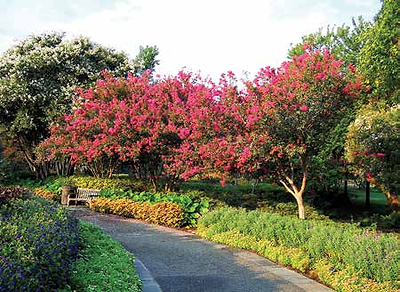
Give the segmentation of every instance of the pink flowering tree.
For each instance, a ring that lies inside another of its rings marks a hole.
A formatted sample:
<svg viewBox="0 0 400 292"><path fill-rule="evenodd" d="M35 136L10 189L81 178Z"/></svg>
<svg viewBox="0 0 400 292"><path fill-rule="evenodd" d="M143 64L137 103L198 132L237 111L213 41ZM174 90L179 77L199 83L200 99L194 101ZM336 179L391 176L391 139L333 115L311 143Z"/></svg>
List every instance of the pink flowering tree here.
<svg viewBox="0 0 400 292"><path fill-rule="evenodd" d="M180 158L181 153L190 154L190 147L186 140L194 141L198 135L195 128L190 127L190 121L199 116L202 109L210 110L209 102L213 101L212 87L191 74L181 72L177 76L165 78L155 82L150 81L147 75L140 77L114 78L105 73L102 80L98 81L94 87L87 90L79 90L72 114L65 116L63 126L59 125L53 128L54 134L46 141L47 149L55 155L65 154L69 155L74 163L83 165L89 169L94 176L111 176L121 163L131 165L137 178L150 180L156 190L162 186L166 190L171 190L186 171L190 168L190 163L184 163Z"/></svg>
<svg viewBox="0 0 400 292"><path fill-rule="evenodd" d="M400 153L399 149L400 141L400 109L399 104L390 108L381 104L375 104L364 107L359 113L356 120L349 126L346 143L346 155L351 162L353 162L354 168L359 177L364 178L369 182L378 187L385 195L388 201L388 205L394 210L400 212L400 202L398 197L400 193L400 183L399 179L400 167Z"/></svg>
<svg viewBox="0 0 400 292"><path fill-rule="evenodd" d="M184 144L188 146L181 152L180 160L188 166L183 174L185 179L196 174L201 174L205 176L219 177L223 185L226 179L233 176L255 175L256 171L260 170L259 147L267 137L267 133L263 131L260 126L262 114L258 97L249 93L246 88L239 90L234 74L230 72L221 76L219 85L211 86L208 95L198 96L193 100L195 104L187 109L187 123L189 127L189 134Z"/></svg>
<svg viewBox="0 0 400 292"><path fill-rule="evenodd" d="M303 198L311 171L312 159L317 156L323 147L329 134L345 113L345 109L355 101L361 89L361 82L355 77L353 68L350 68L345 74L342 62L337 60L327 50L321 51L306 50L304 54L284 63L277 69L268 68L261 70L254 82L255 87L262 101L262 111L266 113L263 122L263 129L269 136L262 148L264 158L267 163L270 174L275 177L296 200L300 218L305 218Z"/></svg>
<svg viewBox="0 0 400 292"><path fill-rule="evenodd" d="M57 122L50 130L50 136L39 144L35 149L35 154L37 158L37 163L46 163L50 166L56 170L57 175L64 176L68 176L74 174L74 165L71 156L66 153L63 149L71 147L72 143L72 139L65 131L65 123L62 115Z"/></svg>

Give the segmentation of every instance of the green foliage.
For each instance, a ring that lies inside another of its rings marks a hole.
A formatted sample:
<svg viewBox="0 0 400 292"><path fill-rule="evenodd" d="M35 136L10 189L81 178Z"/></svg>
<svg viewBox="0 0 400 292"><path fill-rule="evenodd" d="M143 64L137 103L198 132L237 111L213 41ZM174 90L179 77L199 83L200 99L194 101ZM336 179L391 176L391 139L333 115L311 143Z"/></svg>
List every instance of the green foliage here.
<svg viewBox="0 0 400 292"><path fill-rule="evenodd" d="M123 198L135 201L136 202L147 202L151 204L163 202L168 202L175 203L179 205L183 208L184 212L184 220L180 223L184 226L195 226L199 217L207 212L209 205L208 201L199 201L195 200L188 196L182 195L175 193L165 193L139 192L135 192L129 191L125 192L116 190L102 190L99 196L111 199L118 199Z"/></svg>
<svg viewBox="0 0 400 292"><path fill-rule="evenodd" d="M375 19L374 25L363 34L362 37L365 43L358 56L358 69L360 73L366 77L367 81L372 88L374 97L380 100L384 100L392 104L396 104L400 102L400 41L400 2L397 0L386 0L382 2L382 7Z"/></svg>
<svg viewBox="0 0 400 292"><path fill-rule="evenodd" d="M110 190L133 191L141 191L148 190L149 186L145 182L122 177L104 178L96 178L88 176L72 176L68 178L70 182L77 187L104 190Z"/></svg>
<svg viewBox="0 0 400 292"><path fill-rule="evenodd" d="M115 214L121 216L143 220L155 224L163 225L171 227L183 227L184 217L184 209L178 204L170 202L162 202L151 204L148 202L138 202L128 199L115 199L99 198L91 202L90 207L93 210L98 212Z"/></svg>
<svg viewBox="0 0 400 292"><path fill-rule="evenodd" d="M26 187L31 189L40 188L44 190L49 191L59 196L61 196L62 190L62 186L64 185L71 184L71 180L69 178L63 177L55 177L51 176L53 177L49 177L44 180L43 180L21 179L13 181L13 185L18 185Z"/></svg>
<svg viewBox="0 0 400 292"><path fill-rule="evenodd" d="M335 269L340 276L354 277L355 283L346 283L359 290L358 286L362 282L363 287L377 283L383 287L391 287L395 290L400 276L400 242L398 237L387 234L380 234L373 230L362 229L352 224L335 223L331 221L325 221L303 220L255 211L248 212L242 209L222 208L207 214L200 219L198 229L199 235L205 238L247 249L251 249L272 259L318 276L321 269L321 261L331 269ZM334 279L320 278L341 291L349 291L334 282Z"/></svg>
<svg viewBox="0 0 400 292"><path fill-rule="evenodd" d="M84 37L66 41L63 34L57 33L50 34L33 35L22 41L5 52L0 58L0 133L9 139L17 151L23 151L25 159L32 171L37 172L40 178L46 177L48 169L42 164L43 156L39 149L35 149L39 143L49 136L50 126L55 123L60 115L67 113L71 110L72 100L75 95L76 87L87 87L100 78L101 71L106 70L115 76L126 76L129 72L136 74L146 69L152 69L158 63L154 59L159 51L154 47L147 47L141 50L142 55L137 58L144 61L136 66L125 53L115 51L95 43Z"/></svg>
<svg viewBox="0 0 400 292"><path fill-rule="evenodd" d="M290 58L302 55L305 51L303 47L306 44L312 45L314 49L328 48L338 59L344 60L346 66L351 63L356 64L358 56L365 42L361 35L370 28L371 24L367 22L360 16L356 21L353 17L352 27L344 24L341 26L331 28L328 26L325 33L321 28L318 32L312 33L303 37L301 42L293 46L289 50L288 55Z"/></svg>
<svg viewBox="0 0 400 292"><path fill-rule="evenodd" d="M23 200L19 199L11 199L8 203L0 206L0 279L0 291L53 291L57 288L65 286L71 273L71 267L77 256L78 248L78 237L77 220L65 209L50 201L37 198Z"/></svg>
<svg viewBox="0 0 400 292"><path fill-rule="evenodd" d="M104 234L101 229L91 224L87 223L81 221L79 225L80 243L80 254L72 270L72 275L69 282L69 287L60 291L125 291L141 291L141 282L134 269L133 263L134 257L122 247L120 243L112 240L110 236Z"/></svg>
<svg viewBox="0 0 400 292"><path fill-rule="evenodd" d="M261 183L254 185L246 181L234 185L232 184L227 184L223 187L219 182L207 181L187 181L182 184L181 189L182 194L190 196L193 198L207 199L209 201L211 210L212 209L223 206L246 207L244 208L253 209L257 208L259 204L265 201L277 201L284 202L291 201L292 197L287 193L283 187L266 183Z"/></svg>
<svg viewBox="0 0 400 292"><path fill-rule="evenodd" d="M31 188L40 187L55 193L61 196L62 186L65 185L71 184L77 187L104 190L136 191L143 191L148 189L148 186L144 182L123 177L103 178L96 178L89 176L79 176L76 175L68 177L49 177L44 180L33 180L29 179L19 180L14 181L13 184L27 187Z"/></svg>
<svg viewBox="0 0 400 292"><path fill-rule="evenodd" d="M263 202L259 204L258 210L263 212L267 212L273 214L278 214L282 216L286 216L297 217L298 207L296 203L292 202L286 202L266 201L268 202ZM324 215L319 212L314 208L308 204L305 204L305 210L306 218L313 220L329 220L329 217Z"/></svg>
<svg viewBox="0 0 400 292"><path fill-rule="evenodd" d="M358 117L349 127L346 145L346 154L349 160L354 163L354 167L360 177L366 176L370 181L374 183L385 193L390 193L394 201L400 192L400 183L398 177L400 170L400 106L394 106L390 108L377 104L365 106L359 113Z"/></svg>
<svg viewBox="0 0 400 292"><path fill-rule="evenodd" d="M158 64L159 66L159 60L156 60L157 55L158 57L159 52L158 48L155 46L148 46L144 47L140 46L140 50L134 61L135 66L137 75L143 75L147 70L154 71L154 69Z"/></svg>

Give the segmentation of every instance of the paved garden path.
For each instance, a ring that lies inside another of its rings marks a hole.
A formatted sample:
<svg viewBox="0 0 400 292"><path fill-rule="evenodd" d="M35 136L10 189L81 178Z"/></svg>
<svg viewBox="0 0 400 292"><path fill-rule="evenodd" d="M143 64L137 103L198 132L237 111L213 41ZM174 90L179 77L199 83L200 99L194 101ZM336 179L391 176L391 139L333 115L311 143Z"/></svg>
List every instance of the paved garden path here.
<svg viewBox="0 0 400 292"><path fill-rule="evenodd" d="M206 241L190 233L168 228L147 224L137 220L124 218L120 216L99 214L82 207L68 207L79 218L99 226L103 231L122 243L124 247L135 255L137 271L143 282L143 292L163 291L181 292L213 291L217 292L276 291L308 291L319 292L332 290L310 279L278 265L264 258L249 252Z"/></svg>

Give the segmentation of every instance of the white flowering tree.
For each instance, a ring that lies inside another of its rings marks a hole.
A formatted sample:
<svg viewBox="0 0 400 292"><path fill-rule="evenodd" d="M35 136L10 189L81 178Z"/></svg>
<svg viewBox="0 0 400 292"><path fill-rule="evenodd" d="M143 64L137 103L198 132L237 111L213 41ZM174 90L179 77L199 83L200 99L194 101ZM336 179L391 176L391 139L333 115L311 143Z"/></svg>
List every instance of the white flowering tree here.
<svg viewBox="0 0 400 292"><path fill-rule="evenodd" d="M49 135L50 126L60 114L66 113L70 110L74 93L75 87L87 87L99 78L101 71L106 70L116 76L123 76L129 73L138 74L144 69L135 65L138 61L132 62L125 53L115 51L92 42L88 38L82 37L66 41L63 33L52 33L37 36L33 35L13 46L0 57L0 130L0 137L7 140L16 151L21 151L30 169L35 173L38 178L45 178L48 174L49 166L47 162L38 158L34 148ZM157 48L153 58L158 53ZM154 66L158 63L153 61Z"/></svg>

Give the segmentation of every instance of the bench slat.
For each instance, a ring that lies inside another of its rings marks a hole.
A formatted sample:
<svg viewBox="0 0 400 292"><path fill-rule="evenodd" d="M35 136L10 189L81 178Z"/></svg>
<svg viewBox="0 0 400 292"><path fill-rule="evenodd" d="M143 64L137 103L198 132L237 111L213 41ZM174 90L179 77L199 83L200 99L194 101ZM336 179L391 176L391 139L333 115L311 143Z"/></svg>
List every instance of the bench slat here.
<svg viewBox="0 0 400 292"><path fill-rule="evenodd" d="M74 198L70 198L72 197L68 196L67 205L69 205L69 202L72 201L84 201L91 202L89 201L96 198L99 196L100 190L89 189L81 188L77 188L77 190L75 194L77 196Z"/></svg>

